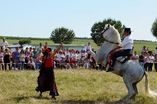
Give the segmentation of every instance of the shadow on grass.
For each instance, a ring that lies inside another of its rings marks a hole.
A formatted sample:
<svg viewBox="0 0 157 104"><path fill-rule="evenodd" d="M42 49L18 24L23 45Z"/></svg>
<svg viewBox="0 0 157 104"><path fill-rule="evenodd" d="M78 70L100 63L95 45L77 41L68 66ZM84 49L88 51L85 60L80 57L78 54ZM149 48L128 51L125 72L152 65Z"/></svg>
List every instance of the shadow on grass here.
<svg viewBox="0 0 157 104"><path fill-rule="evenodd" d="M31 99L32 98L42 100L52 100L53 103L60 104L101 104L99 103L104 104L115 104L117 103L113 101L103 100L99 101L91 100L57 100L59 99L55 100L50 97L46 97L32 96L20 96L18 97L13 97L14 101L15 99L17 103L18 101L18 103L22 101L23 100Z"/></svg>
<svg viewBox="0 0 157 104"><path fill-rule="evenodd" d="M52 99L52 103L59 104L143 104L144 102L143 101L145 100L139 101L134 100L136 101L130 101L126 103L125 101L125 103L123 102L124 103L117 101L112 101L108 99L101 100L103 99L99 100L80 100L82 99L78 100L73 99L75 100L63 100L59 99L55 100L50 97L47 96L47 97L42 96L44 97L34 96L21 96L17 97L13 97L14 101L15 99L17 103L18 101L18 103L22 101L22 100L33 99L31 98L42 100L47 100L51 101Z"/></svg>
<svg viewBox="0 0 157 104"><path fill-rule="evenodd" d="M31 99L32 98L37 99L41 100L40 99L52 100L51 99L50 97L45 97L33 96L20 96L18 97L13 97L13 99L17 101L18 102L19 102L23 100Z"/></svg>
<svg viewBox="0 0 157 104"><path fill-rule="evenodd" d="M113 102L109 101L104 101L106 100L102 101L98 101L86 100L62 100L64 101L60 101L59 103L64 104L116 104L116 102L115 102L111 101Z"/></svg>

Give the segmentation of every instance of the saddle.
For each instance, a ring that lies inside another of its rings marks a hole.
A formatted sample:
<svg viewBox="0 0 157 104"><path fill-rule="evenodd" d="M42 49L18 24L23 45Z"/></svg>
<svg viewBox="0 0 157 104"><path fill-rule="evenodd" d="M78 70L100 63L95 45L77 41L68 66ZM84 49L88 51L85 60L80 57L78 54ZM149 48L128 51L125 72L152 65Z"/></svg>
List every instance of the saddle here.
<svg viewBox="0 0 157 104"><path fill-rule="evenodd" d="M116 60L117 61L121 63L122 64L123 64L127 61L131 59L130 58L131 54L130 55L117 57ZM108 61L106 65L107 69L106 72L113 71L114 69L113 70L113 65L111 57L107 59L109 60ZM111 66L111 64L112 64L112 65Z"/></svg>
<svg viewBox="0 0 157 104"><path fill-rule="evenodd" d="M123 64L127 61L130 60L130 59L132 55L131 53L125 56L121 56L116 58L116 61L121 62L119 63ZM108 56L107 60L107 64L111 65L112 61L112 56L114 52L118 52L116 51L115 51L109 55ZM118 51L119 51L119 50L118 49Z"/></svg>

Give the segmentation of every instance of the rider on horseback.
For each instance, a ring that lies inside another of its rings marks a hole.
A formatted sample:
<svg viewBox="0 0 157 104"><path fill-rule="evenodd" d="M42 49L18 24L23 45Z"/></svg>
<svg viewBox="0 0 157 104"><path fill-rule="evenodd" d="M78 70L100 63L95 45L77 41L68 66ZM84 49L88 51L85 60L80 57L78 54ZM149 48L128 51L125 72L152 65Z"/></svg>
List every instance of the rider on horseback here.
<svg viewBox="0 0 157 104"><path fill-rule="evenodd" d="M115 63L117 58L121 56L125 56L130 57L131 53L132 53L133 45L133 41L130 36L131 34L131 29L129 28L125 28L124 30L123 37L124 37L122 41L122 49L118 51L116 51L116 52L112 54L111 58L112 62L111 62L109 67L107 71L108 72L109 71L113 71L114 70L113 67Z"/></svg>

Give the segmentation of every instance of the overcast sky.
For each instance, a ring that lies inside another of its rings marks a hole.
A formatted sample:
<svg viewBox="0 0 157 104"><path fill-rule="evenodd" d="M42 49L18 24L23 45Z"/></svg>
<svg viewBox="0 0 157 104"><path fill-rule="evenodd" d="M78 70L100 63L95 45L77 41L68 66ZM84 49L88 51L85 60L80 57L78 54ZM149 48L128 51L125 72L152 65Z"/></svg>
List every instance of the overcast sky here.
<svg viewBox="0 0 157 104"><path fill-rule="evenodd" d="M91 31L90 30L95 22L103 21L105 19L110 18L121 21L124 25L131 28L133 32L132 33L133 38L137 40L157 40L151 33L151 28L152 24L157 16L157 0L0 0L0 35L7 36L33 37L40 37L49 38L52 30L59 27L63 27L74 30L76 37L91 37L90 35Z"/></svg>

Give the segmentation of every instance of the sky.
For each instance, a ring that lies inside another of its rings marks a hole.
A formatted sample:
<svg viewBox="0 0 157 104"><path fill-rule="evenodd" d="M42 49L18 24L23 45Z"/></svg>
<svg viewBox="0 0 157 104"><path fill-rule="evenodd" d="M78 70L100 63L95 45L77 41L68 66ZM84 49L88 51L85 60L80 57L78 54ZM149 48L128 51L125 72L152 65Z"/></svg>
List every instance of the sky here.
<svg viewBox="0 0 157 104"><path fill-rule="evenodd" d="M132 35L133 39L140 40L146 40L157 41L157 38L154 37L151 32L151 28L154 21L157 17L157 0L0 0L0 36L11 36L26 37L30 37L49 38L52 31L57 28L64 27L70 29L74 31L76 37L90 37L91 29L94 23L110 18L116 20L121 21L124 26L132 28Z"/></svg>

